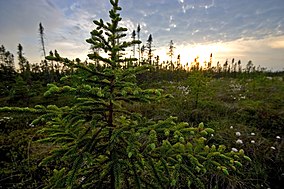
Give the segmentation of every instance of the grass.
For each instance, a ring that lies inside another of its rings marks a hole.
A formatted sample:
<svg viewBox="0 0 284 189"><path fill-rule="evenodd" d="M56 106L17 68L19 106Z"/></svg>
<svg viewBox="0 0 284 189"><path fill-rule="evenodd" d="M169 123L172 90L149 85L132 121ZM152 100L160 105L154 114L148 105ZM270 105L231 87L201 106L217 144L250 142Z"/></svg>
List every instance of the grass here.
<svg viewBox="0 0 284 189"><path fill-rule="evenodd" d="M245 188L280 188L284 178L284 142L283 138L284 128L284 82L279 77L273 78L268 78L263 75L257 75L252 78L210 78L207 84L203 86L204 89L200 90L198 107L194 107L195 96L192 92L191 86L187 84L187 80L173 81L167 81L154 83L152 81L151 86L163 88L165 92L173 95L173 99L168 99L164 101L151 106L151 107L143 105L141 112L154 117L161 115L168 116L168 114L174 115L178 117L180 121L186 121L193 124L197 124L202 121L209 127L215 129L217 134L213 136L209 142L213 143L216 142L224 144L230 148L244 149L252 159L253 163L247 165L241 180ZM236 132L241 133L241 136L236 136ZM243 144L237 143L238 138Z"/></svg>
<svg viewBox="0 0 284 189"><path fill-rule="evenodd" d="M173 96L152 104L134 104L129 108L153 119L164 119L170 115L177 116L180 121L187 121L192 127L203 121L206 126L214 129L216 133L210 137L208 143L213 144L217 142L226 145L230 151L231 148L242 149L249 155L253 162L244 166L243 174L237 175L231 175L228 179L216 177L212 172L211 182L224 182L232 188L271 188L280 189L284 178L284 128L284 83L279 76L272 78L272 79L260 74L253 77L240 77L236 78L224 77L219 78L213 77L201 76L206 78L206 83L200 86L200 90L192 89L193 85L189 84L187 78L189 77L188 73L184 73L172 72L170 76L165 73L158 73L152 72L138 77L138 81L142 87L162 88L164 92ZM34 115L9 115L0 113L1 138L1 154L3 154L1 164L0 186L14 188L24 187L31 188L40 187L43 183L46 177L51 173L50 169L38 166L39 161L48 153L49 146L43 146L34 141L42 136L36 132L38 128L34 128L30 126L30 122L34 119ZM55 103L58 105L64 105L69 97L48 99L41 96L35 96L30 99L30 104L44 104ZM4 97L0 99L1 104L8 105L7 101L9 97ZM195 106L196 100L196 91L198 91L198 106ZM3 117L13 117L13 119L7 119ZM243 143L236 143L239 139ZM18 102L13 102L14 106ZM210 183L208 183L208 188L210 188Z"/></svg>

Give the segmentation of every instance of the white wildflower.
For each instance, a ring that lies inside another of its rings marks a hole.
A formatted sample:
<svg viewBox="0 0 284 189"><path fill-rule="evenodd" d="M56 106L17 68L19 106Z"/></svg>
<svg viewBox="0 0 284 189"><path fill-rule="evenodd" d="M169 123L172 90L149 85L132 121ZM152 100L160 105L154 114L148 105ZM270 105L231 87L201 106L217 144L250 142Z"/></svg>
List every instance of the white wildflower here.
<svg viewBox="0 0 284 189"><path fill-rule="evenodd" d="M241 136L241 133L240 132L236 132L236 136Z"/></svg>
<svg viewBox="0 0 284 189"><path fill-rule="evenodd" d="M211 137L214 137L214 134L211 134Z"/></svg>
<svg viewBox="0 0 284 189"><path fill-rule="evenodd" d="M84 181L86 177L84 176L80 178L79 181L80 183Z"/></svg>
<svg viewBox="0 0 284 189"><path fill-rule="evenodd" d="M230 149L234 152L238 152L239 151L235 148Z"/></svg>
<svg viewBox="0 0 284 189"><path fill-rule="evenodd" d="M239 139L235 142L238 144L243 144L243 141L240 139Z"/></svg>
<svg viewBox="0 0 284 189"><path fill-rule="evenodd" d="M251 136L255 136L255 132L254 134L252 131Z"/></svg>
<svg viewBox="0 0 284 189"><path fill-rule="evenodd" d="M280 136L276 136L276 139L281 139L281 137Z"/></svg>
<svg viewBox="0 0 284 189"><path fill-rule="evenodd" d="M233 129L233 126L230 126L230 129Z"/></svg>
<svg viewBox="0 0 284 189"><path fill-rule="evenodd" d="M253 140L251 140L251 143L254 144L256 142Z"/></svg>
<svg viewBox="0 0 284 189"><path fill-rule="evenodd" d="M273 146L269 147L274 150L275 150L277 149Z"/></svg>

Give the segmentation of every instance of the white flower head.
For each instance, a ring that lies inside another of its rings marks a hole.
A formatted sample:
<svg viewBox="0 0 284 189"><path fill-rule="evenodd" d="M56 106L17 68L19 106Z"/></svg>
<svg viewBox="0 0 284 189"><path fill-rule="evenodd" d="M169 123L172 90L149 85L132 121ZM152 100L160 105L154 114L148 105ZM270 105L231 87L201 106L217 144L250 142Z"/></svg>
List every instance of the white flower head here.
<svg viewBox="0 0 284 189"><path fill-rule="evenodd" d="M233 129L233 126L230 126L230 129Z"/></svg>
<svg viewBox="0 0 284 189"><path fill-rule="evenodd" d="M241 133L240 132L236 132L236 136L241 136Z"/></svg>
<svg viewBox="0 0 284 189"><path fill-rule="evenodd" d="M281 137L280 136L276 136L276 139L281 139Z"/></svg>
<svg viewBox="0 0 284 189"><path fill-rule="evenodd" d="M254 134L252 131L251 136L255 136L255 132Z"/></svg>
<svg viewBox="0 0 284 189"><path fill-rule="evenodd" d="M234 152L238 152L239 151L235 148L230 149Z"/></svg>
<svg viewBox="0 0 284 189"><path fill-rule="evenodd" d="M243 141L240 139L239 139L235 142L238 144L243 144Z"/></svg>
<svg viewBox="0 0 284 189"><path fill-rule="evenodd" d="M251 140L251 143L254 144L256 142L253 140Z"/></svg>
<svg viewBox="0 0 284 189"><path fill-rule="evenodd" d="M211 137L214 137L214 134L211 134Z"/></svg>
<svg viewBox="0 0 284 189"><path fill-rule="evenodd" d="M79 179L80 183L84 181L86 177L84 176Z"/></svg>
<svg viewBox="0 0 284 189"><path fill-rule="evenodd" d="M273 146L269 147L274 150L275 150L277 149Z"/></svg>

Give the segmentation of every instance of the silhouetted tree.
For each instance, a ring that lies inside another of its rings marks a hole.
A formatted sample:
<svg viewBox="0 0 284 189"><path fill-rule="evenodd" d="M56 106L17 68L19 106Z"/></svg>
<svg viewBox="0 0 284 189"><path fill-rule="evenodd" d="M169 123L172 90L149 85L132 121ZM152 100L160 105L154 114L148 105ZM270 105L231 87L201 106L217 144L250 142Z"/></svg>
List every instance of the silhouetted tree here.
<svg viewBox="0 0 284 189"><path fill-rule="evenodd" d="M131 37L133 41L137 40L136 39L136 33L134 29L131 36ZM133 53L133 58L135 58L135 50L136 52L135 45L137 44L134 43L133 46L133 51L132 49Z"/></svg>
<svg viewBox="0 0 284 189"><path fill-rule="evenodd" d="M249 73L253 71L253 64L251 60L249 60L246 66L246 71Z"/></svg>
<svg viewBox="0 0 284 189"><path fill-rule="evenodd" d="M228 61L227 59L223 65L223 72L227 72L228 70Z"/></svg>
<svg viewBox="0 0 284 189"><path fill-rule="evenodd" d="M46 57L45 45L44 40L44 26L43 28L42 23L40 23L39 26L39 31L41 44L44 57Z"/></svg>
<svg viewBox="0 0 284 189"><path fill-rule="evenodd" d="M157 70L159 68L159 64L160 58L158 54L155 58L155 69Z"/></svg>
<svg viewBox="0 0 284 189"><path fill-rule="evenodd" d="M30 65L26 58L24 57L23 52L23 48L21 44L19 44L18 47L18 53L17 51L18 57L18 61L19 61L18 63L20 68L20 72L26 74L30 72Z"/></svg>
<svg viewBox="0 0 284 189"><path fill-rule="evenodd" d="M14 70L15 66L14 65L14 55L8 51L7 52L5 48L2 44L0 47L0 64L1 66L7 68L5 69Z"/></svg>
<svg viewBox="0 0 284 189"><path fill-rule="evenodd" d="M8 51L7 52L5 48L2 44L0 47L0 88L0 96L8 96L10 92L11 88L11 87L15 82L15 77L16 75L14 63L14 58L13 54Z"/></svg>
<svg viewBox="0 0 284 189"><path fill-rule="evenodd" d="M180 69L181 67L181 60L180 53L177 57L177 68Z"/></svg>
<svg viewBox="0 0 284 189"><path fill-rule="evenodd" d="M242 71L241 60L239 60L237 64L238 64L238 72L241 73Z"/></svg>
<svg viewBox="0 0 284 189"><path fill-rule="evenodd" d="M166 53L169 55L171 62L172 65L172 59L174 55L174 47L175 49L174 44L172 39L169 44L169 51Z"/></svg>
<svg viewBox="0 0 284 189"><path fill-rule="evenodd" d="M140 52L141 50L141 57L143 63L144 60L144 55L145 49L145 45L142 45Z"/></svg>
<svg viewBox="0 0 284 189"><path fill-rule="evenodd" d="M222 67L219 61L217 63L217 67L216 68L218 73L220 73L222 71Z"/></svg>
<svg viewBox="0 0 284 189"><path fill-rule="evenodd" d="M151 66L153 54L152 49L152 43L153 41L152 34L150 34L147 40L147 47L146 45L148 52L148 61Z"/></svg>
<svg viewBox="0 0 284 189"><path fill-rule="evenodd" d="M211 52L210 57L210 61L208 63L208 67L206 68L210 69L212 66L212 60L213 56Z"/></svg>
<svg viewBox="0 0 284 189"><path fill-rule="evenodd" d="M140 47L140 42L138 45L138 61L140 65L141 54ZM139 42L140 40L140 30L141 32L140 24L138 24L137 29L137 36Z"/></svg>
<svg viewBox="0 0 284 189"><path fill-rule="evenodd" d="M191 70L194 71L198 71L200 69L199 65L200 67L199 57L198 56L194 59L194 63L193 61L191 65Z"/></svg>

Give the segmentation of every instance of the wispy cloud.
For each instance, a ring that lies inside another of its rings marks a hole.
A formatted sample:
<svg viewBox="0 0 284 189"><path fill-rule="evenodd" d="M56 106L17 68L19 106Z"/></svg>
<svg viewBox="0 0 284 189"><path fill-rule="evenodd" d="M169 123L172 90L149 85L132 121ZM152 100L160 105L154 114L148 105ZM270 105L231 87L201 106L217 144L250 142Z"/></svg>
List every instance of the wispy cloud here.
<svg viewBox="0 0 284 189"><path fill-rule="evenodd" d="M284 0L237 0L145 0L141 1L133 0L121 0L120 4L124 10L121 13L123 20L122 24L128 28L128 39L133 30L136 29L139 23L141 26L141 38L144 43L147 39L149 34L153 35L154 45L157 50L168 46L169 41L172 39L177 46L183 46L212 44L221 43L226 44L228 48L230 43L232 49L243 55L255 58L257 53L252 54L259 49L265 49L276 56L280 56L278 50L283 48L284 24ZM89 46L84 40L90 36L89 32L94 29L93 20L101 18L108 21L108 11L111 7L108 0L70 0L66 1L58 0L27 0L23 1L15 0L0 1L0 42L15 53L18 42L22 44L27 57L35 57L32 61L40 58L40 47L38 29L39 22L42 22L45 29L46 36L47 50L59 49L60 51L76 54L88 51ZM238 52L234 45L239 43L247 45L246 52ZM252 41L257 44L264 44L264 47L257 45L257 49L250 43L246 44L246 41Z"/></svg>

